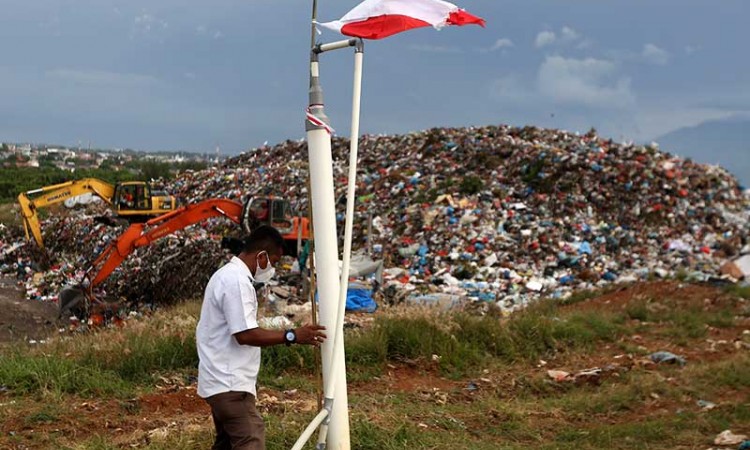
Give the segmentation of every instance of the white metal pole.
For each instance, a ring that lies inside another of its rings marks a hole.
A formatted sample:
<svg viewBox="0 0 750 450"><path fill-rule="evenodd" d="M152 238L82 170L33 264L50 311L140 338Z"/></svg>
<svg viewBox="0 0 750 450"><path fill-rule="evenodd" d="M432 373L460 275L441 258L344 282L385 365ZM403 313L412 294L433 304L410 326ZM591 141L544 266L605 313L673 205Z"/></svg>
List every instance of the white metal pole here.
<svg viewBox="0 0 750 450"><path fill-rule="evenodd" d="M343 257L338 302L336 334L334 340L335 351L341 353L340 357L336 357L333 361L331 372L335 373L339 372L338 364L344 361L343 323L344 319L350 267L352 235L358 152L360 108L363 59L363 41L358 40L355 53L352 110L350 144L350 152L347 191L347 200L344 241ZM327 427L325 423L321 427L318 442L318 449L326 448ZM325 390L326 394L333 391L333 379L329 379ZM334 404L338 401L338 397L334 397Z"/></svg>
<svg viewBox="0 0 750 450"><path fill-rule="evenodd" d="M331 409L328 419L328 442L331 449L340 450L350 450L348 410L348 402L343 345L343 339L335 337L344 330L337 325L339 284L338 271L338 249L336 225L331 146L331 137L327 128L328 120L324 113L323 96L319 81L319 67L317 56L313 53L310 70L310 98L309 113L317 124L308 119L306 123L313 218L313 227L315 231L315 263L317 270L317 291L320 305L319 312L320 324L327 328L327 333L329 337L321 347L324 386L328 386L324 393L327 404ZM335 366L336 372L331 372Z"/></svg>
<svg viewBox="0 0 750 450"><path fill-rule="evenodd" d="M328 411L323 408L303 432L300 436L297 441L292 448L292 450L302 450L304 446L310 438L314 432L317 427L325 420L328 415Z"/></svg>

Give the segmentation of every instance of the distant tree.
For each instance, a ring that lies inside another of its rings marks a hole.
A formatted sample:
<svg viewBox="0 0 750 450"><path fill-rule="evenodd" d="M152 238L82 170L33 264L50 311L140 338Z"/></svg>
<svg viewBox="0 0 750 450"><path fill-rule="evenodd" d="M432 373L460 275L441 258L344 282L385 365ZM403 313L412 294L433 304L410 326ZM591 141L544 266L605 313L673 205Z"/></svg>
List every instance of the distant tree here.
<svg viewBox="0 0 750 450"><path fill-rule="evenodd" d="M144 161L141 161L138 165L139 170L143 178L147 180L150 179L156 179L160 178L169 179L171 176L170 166L168 163L156 161L148 160Z"/></svg>
<svg viewBox="0 0 750 450"><path fill-rule="evenodd" d="M208 163L204 161L186 161L175 164L175 169L179 172L190 170L197 171L203 170L208 168Z"/></svg>
<svg viewBox="0 0 750 450"><path fill-rule="evenodd" d="M101 170L114 170L114 164L113 160L108 158L109 159L104 159L101 163L98 168Z"/></svg>
<svg viewBox="0 0 750 450"><path fill-rule="evenodd" d="M82 168L89 167L92 165L92 161L86 160L80 158L76 158L72 160L76 168Z"/></svg>

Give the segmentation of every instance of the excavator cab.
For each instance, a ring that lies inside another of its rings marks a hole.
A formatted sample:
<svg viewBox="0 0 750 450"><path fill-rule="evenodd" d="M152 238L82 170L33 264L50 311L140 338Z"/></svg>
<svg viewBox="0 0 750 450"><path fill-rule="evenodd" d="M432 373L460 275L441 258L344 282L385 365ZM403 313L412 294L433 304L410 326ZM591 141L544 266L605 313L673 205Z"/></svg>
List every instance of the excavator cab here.
<svg viewBox="0 0 750 450"><path fill-rule="evenodd" d="M294 231L294 215L289 202L285 199L270 197L256 197L248 201L244 208L243 217L243 225L246 231L249 232L262 225L268 225L277 229L282 235L286 235Z"/></svg>
<svg viewBox="0 0 750 450"><path fill-rule="evenodd" d="M148 183L137 181L135 182L126 182L118 184L115 188L113 203L118 214L127 214L131 213L142 214L143 211L149 211L152 209L151 198L151 189Z"/></svg>
<svg viewBox="0 0 750 450"><path fill-rule="evenodd" d="M277 229L286 242L285 253L289 255L297 255L301 246L301 242L310 239L310 230L308 218L296 214L289 201L283 198L267 197L256 197L248 200L243 207L241 222L245 232L249 233L262 225L268 225Z"/></svg>

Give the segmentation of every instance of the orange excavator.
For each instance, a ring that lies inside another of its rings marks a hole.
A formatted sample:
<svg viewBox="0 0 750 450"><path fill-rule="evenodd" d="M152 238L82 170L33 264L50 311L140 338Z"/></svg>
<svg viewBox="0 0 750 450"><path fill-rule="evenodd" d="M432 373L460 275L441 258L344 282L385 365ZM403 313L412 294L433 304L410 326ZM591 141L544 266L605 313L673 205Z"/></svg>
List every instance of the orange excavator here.
<svg viewBox="0 0 750 450"><path fill-rule="evenodd" d="M283 236L287 244L286 253L294 255L298 254L300 242L309 240L309 218L295 214L288 200L278 197L268 196L270 197L256 197L249 200L242 213L242 227L248 232L264 224L276 228Z"/></svg>
<svg viewBox="0 0 750 450"><path fill-rule="evenodd" d="M119 236L112 241L95 260L86 272L80 285L66 287L61 291L59 296L60 316L69 311L87 313L90 306L96 304L104 306L103 302L96 299L93 293L94 289L106 279L126 258L138 248L146 246L159 239L209 218L216 217L225 217L239 225L243 216L243 206L239 203L231 200L221 199L210 199L198 203L187 205L143 223L133 223Z"/></svg>
<svg viewBox="0 0 750 450"><path fill-rule="evenodd" d="M131 254L138 248L146 246L159 239L209 218L224 217L243 227L248 232L264 224L277 227L287 243L287 249L292 248L292 244L309 238L308 220L284 215L291 212L287 200L264 197L251 199L244 205L232 200L222 199L211 199L187 205L143 223L133 223L104 249L86 272L80 285L66 287L59 294L60 316L69 311L87 314L91 305L105 306L103 302L96 299L93 293L95 288L100 284ZM268 208L267 215L262 215L263 201Z"/></svg>

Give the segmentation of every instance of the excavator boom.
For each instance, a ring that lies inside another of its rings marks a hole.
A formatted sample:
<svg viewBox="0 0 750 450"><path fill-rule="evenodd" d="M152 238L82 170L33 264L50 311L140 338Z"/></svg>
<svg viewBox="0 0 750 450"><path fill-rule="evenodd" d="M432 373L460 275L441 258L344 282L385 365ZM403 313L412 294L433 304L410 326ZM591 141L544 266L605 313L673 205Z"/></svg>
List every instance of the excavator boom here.
<svg viewBox="0 0 750 450"><path fill-rule="evenodd" d="M111 205L115 188L110 184L94 178L87 178L79 180L62 183L24 192L18 195L18 202L20 206L27 240L32 235L39 246L43 248L43 243L40 223L37 213L37 209L63 202L70 198L87 193L95 194ZM32 200L29 196L35 196Z"/></svg>
<svg viewBox="0 0 750 450"><path fill-rule="evenodd" d="M37 213L38 209L58 203L85 193L90 193L98 196L110 205L115 211L118 216L125 217L134 222L144 221L148 217L160 216L167 212L173 212L177 206L177 199L173 196L166 194L152 196L149 184L142 181L131 181L119 183L114 186L93 177L44 187L19 194L18 199L22 214L27 240L32 236L40 248L44 248L41 231L41 226Z"/></svg>
<svg viewBox="0 0 750 450"><path fill-rule="evenodd" d="M241 204L232 200L220 199L211 199L194 204L184 206L176 210L155 218L145 223L139 223L133 224L107 247L94 262L87 273L90 283L88 287L89 292L103 281L133 252L138 248L148 245L161 238L211 217L225 217L239 225L243 208Z"/></svg>

